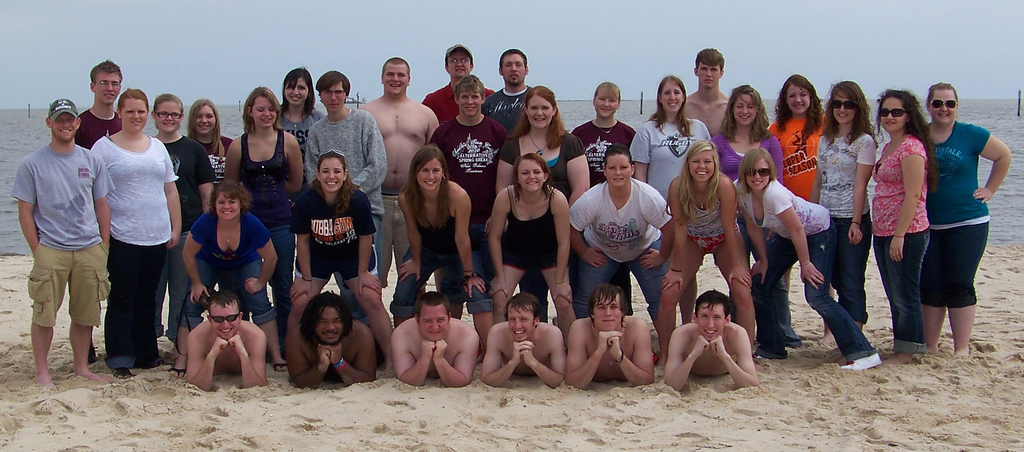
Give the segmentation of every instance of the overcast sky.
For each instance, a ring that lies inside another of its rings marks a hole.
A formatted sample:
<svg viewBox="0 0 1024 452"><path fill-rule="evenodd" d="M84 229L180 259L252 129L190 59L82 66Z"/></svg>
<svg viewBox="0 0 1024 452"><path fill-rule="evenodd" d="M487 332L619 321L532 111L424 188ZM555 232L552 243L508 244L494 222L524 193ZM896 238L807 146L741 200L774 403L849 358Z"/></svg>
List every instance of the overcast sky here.
<svg viewBox="0 0 1024 452"><path fill-rule="evenodd" d="M222 104L236 104L255 86L266 85L278 93L286 71L305 65L315 78L327 70L338 69L350 77L354 91L369 99L380 96L380 66L390 56L404 56L412 65L410 96L418 100L449 81L443 69L443 50L458 42L473 50L476 74L491 88L502 88L496 62L503 49L520 47L529 57L528 85L549 85L560 99L590 99L596 84L609 79L620 86L626 99L653 98L660 78L669 73L680 75L691 92L697 87L692 65L697 50L714 46L727 57L722 89L751 83L767 100L775 97L784 79L794 72L806 75L824 96L832 83L846 78L859 82L871 99L887 87L909 88L920 94L935 81L951 81L965 98L1014 98L1024 83L1023 1L1015 0L987 1L798 0L784 1L602 1L519 0L498 2L453 0L439 2L408 0L333 1L195 0L165 1L137 0L55 0L47 1L3 1L0 5L0 108L24 108L28 103L41 107L57 97L70 97L85 109L92 101L87 73L96 63L109 58L121 66L126 87L142 88L151 98L162 92L175 92L187 103L204 96Z"/></svg>

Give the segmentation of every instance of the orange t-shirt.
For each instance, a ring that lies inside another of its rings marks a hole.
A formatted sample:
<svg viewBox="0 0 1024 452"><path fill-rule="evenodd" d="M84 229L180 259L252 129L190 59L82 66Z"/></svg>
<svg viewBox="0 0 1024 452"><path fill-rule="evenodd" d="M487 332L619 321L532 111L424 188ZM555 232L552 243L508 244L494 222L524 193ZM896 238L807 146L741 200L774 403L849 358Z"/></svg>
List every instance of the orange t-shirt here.
<svg viewBox="0 0 1024 452"><path fill-rule="evenodd" d="M772 123L769 129L772 134L777 137L782 147L783 155L783 168L778 169L783 176L783 185L802 199L809 200L817 170L817 157L818 143L821 137L821 127L809 136L804 136L803 129L807 119L790 119L787 123L784 131L779 131L777 122Z"/></svg>

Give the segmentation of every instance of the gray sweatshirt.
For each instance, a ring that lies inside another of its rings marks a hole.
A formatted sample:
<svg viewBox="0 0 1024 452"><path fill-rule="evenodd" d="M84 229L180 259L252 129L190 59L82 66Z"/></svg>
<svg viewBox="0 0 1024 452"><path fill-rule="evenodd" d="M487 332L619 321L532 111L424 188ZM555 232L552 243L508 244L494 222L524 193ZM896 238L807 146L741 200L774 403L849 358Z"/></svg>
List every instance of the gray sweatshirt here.
<svg viewBox="0 0 1024 452"><path fill-rule="evenodd" d="M307 157L305 164L306 179L312 182L316 177L319 155L335 149L345 156L349 178L368 196L373 214L381 217L384 213L381 188L386 176L387 168L386 153L382 136L373 116L365 111L353 109L347 117L338 122L333 122L325 117L310 128L306 145Z"/></svg>

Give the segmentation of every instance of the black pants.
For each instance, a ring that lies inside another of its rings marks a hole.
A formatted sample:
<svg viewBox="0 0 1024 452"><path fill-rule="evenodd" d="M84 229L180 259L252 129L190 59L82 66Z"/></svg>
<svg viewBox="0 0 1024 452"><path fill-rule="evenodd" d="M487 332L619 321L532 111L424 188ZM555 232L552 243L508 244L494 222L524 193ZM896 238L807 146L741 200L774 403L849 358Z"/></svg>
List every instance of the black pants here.
<svg viewBox="0 0 1024 452"><path fill-rule="evenodd" d="M107 264L111 286L104 323L104 332L107 357L106 364L110 369L140 367L150 367L160 359L153 322L156 308L155 295L167 251L165 245L143 246L128 244L111 238Z"/></svg>

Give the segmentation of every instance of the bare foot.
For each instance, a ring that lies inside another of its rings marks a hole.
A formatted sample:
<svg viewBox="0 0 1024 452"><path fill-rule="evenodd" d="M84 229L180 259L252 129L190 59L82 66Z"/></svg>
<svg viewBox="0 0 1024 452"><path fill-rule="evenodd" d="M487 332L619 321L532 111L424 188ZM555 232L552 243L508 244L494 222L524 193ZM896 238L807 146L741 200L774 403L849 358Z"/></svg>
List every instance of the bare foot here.
<svg viewBox="0 0 1024 452"><path fill-rule="evenodd" d="M970 349L971 348L967 347L966 348L960 349L955 350L954 355L954 357L969 357L970 355Z"/></svg>
<svg viewBox="0 0 1024 452"><path fill-rule="evenodd" d="M821 340L822 344L827 345L835 345L835 339L831 332L826 332L823 336Z"/></svg>
<svg viewBox="0 0 1024 452"><path fill-rule="evenodd" d="M894 356L888 359L884 360L882 364L886 365L903 364L910 364L912 361L912 355L904 353L896 353Z"/></svg>
<svg viewBox="0 0 1024 452"><path fill-rule="evenodd" d="M36 376L35 381L38 384L43 387L52 389L56 389L49 374L42 374Z"/></svg>
<svg viewBox="0 0 1024 452"><path fill-rule="evenodd" d="M113 382L110 378L98 375L90 371L86 370L81 372L76 372L75 375L93 381L101 382L106 383Z"/></svg>

